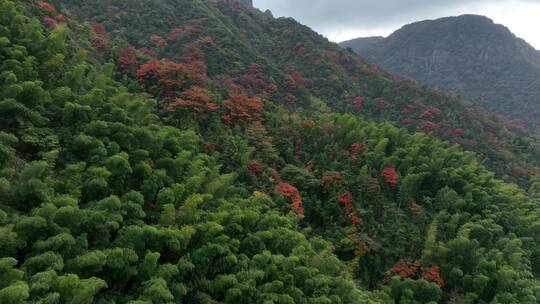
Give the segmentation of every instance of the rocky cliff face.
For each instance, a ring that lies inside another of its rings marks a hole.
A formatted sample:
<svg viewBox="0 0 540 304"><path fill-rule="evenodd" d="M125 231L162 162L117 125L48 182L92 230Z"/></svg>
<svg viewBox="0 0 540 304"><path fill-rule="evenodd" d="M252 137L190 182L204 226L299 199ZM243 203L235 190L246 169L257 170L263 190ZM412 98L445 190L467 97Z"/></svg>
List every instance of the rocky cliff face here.
<svg viewBox="0 0 540 304"><path fill-rule="evenodd" d="M495 23L490 18L474 15L464 15L457 17L451 17L414 23L403 27L385 39L374 40L358 40L341 43L345 47L351 47L362 56L384 67L406 76L453 91L465 97L472 102L479 104L491 110L525 122L533 128L540 128L540 53L522 39L518 38L506 27Z"/></svg>

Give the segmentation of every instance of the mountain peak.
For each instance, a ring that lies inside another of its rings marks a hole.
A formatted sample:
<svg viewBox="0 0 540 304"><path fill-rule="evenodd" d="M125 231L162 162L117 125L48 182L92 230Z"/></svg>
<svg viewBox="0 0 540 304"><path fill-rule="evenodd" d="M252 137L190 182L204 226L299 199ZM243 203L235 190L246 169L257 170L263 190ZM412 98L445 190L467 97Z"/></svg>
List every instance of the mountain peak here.
<svg viewBox="0 0 540 304"><path fill-rule="evenodd" d="M342 47L350 47L361 55L385 68L432 85L455 92L472 102L514 119L523 120L540 128L540 124L537 118L540 113L540 53L524 40L515 36L506 26L497 23L485 16L470 14L416 22L404 26L384 39L363 38L341 43Z"/></svg>

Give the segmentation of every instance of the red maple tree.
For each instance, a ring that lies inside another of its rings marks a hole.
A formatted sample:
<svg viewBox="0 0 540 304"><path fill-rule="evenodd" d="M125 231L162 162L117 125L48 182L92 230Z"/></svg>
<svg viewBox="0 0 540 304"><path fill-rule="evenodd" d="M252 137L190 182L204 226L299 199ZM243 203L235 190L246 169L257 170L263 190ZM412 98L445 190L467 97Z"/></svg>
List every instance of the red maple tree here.
<svg viewBox="0 0 540 304"><path fill-rule="evenodd" d="M156 47L161 48L165 47L167 45L167 41L161 36L156 34L152 34L149 39L150 44Z"/></svg>
<svg viewBox="0 0 540 304"><path fill-rule="evenodd" d="M274 84L270 84L266 82L262 68L257 64L254 63L249 66L247 73L241 77L240 82L245 88L256 94L262 95L264 97L269 98L271 94L275 93L277 90L277 86Z"/></svg>
<svg viewBox="0 0 540 304"><path fill-rule="evenodd" d="M95 23L92 25L91 32L91 41L95 48L99 50L104 50L108 48L109 46L109 34L106 29L105 25L104 25L100 23Z"/></svg>
<svg viewBox="0 0 540 304"><path fill-rule="evenodd" d="M127 44L125 44L120 50L119 59L118 57L118 62L121 68L128 70L133 69L133 67L137 65L136 50L131 45Z"/></svg>
<svg viewBox="0 0 540 304"><path fill-rule="evenodd" d="M188 89L180 93L178 97L171 101L170 105L170 109L173 110L179 109L180 110L187 110L187 111L200 113L204 111L212 111L217 109L217 104L210 102L212 101L212 97L206 89L199 86L193 86Z"/></svg>
<svg viewBox="0 0 540 304"><path fill-rule="evenodd" d="M197 85L200 86L206 81L206 65L202 62L197 61L187 65L166 60L162 62L157 60L151 60L140 67L136 75L137 80L140 84L145 86L150 92L159 99L169 99L177 97L181 97L181 93L193 86Z"/></svg>
<svg viewBox="0 0 540 304"><path fill-rule="evenodd" d="M56 20L48 16L44 16L43 18L43 22L46 26L50 28L54 28L58 27L59 24L58 23Z"/></svg>
<svg viewBox="0 0 540 304"><path fill-rule="evenodd" d="M51 14L56 14L56 10L54 6L54 5L51 4L47 2L42 1L38 1L36 4L36 6L40 9L44 10L50 13Z"/></svg>
<svg viewBox="0 0 540 304"><path fill-rule="evenodd" d="M161 62L157 60L151 60L140 67L137 73L136 77L139 83L147 87L147 89L159 99L166 98L170 98L186 89L187 87L188 78L187 67L183 65L172 62L168 60Z"/></svg>
<svg viewBox="0 0 540 304"><path fill-rule="evenodd" d="M276 187L277 192L278 191L288 198L291 199L291 209L297 213L299 215L303 216L305 211L302 205L302 199L298 189L290 184L282 182L279 182Z"/></svg>
<svg viewBox="0 0 540 304"><path fill-rule="evenodd" d="M357 161L358 156L362 149L362 144L357 142L356 142L351 145L351 159L353 162Z"/></svg>
<svg viewBox="0 0 540 304"><path fill-rule="evenodd" d="M439 128L439 125L431 121L425 120L423 120L419 128L422 131L428 133L434 131Z"/></svg>
<svg viewBox="0 0 540 304"><path fill-rule="evenodd" d="M397 186L399 178L399 176L395 168L394 168L389 167L382 170L379 175L384 178L385 182L389 184L390 186L394 188Z"/></svg>
<svg viewBox="0 0 540 304"><path fill-rule="evenodd" d="M262 172L262 166L261 164L256 162L249 163L247 167L249 171L255 175L256 175Z"/></svg>
<svg viewBox="0 0 540 304"><path fill-rule="evenodd" d="M390 270L390 272L394 274L399 275L401 279L404 279L409 278L414 279L418 278L418 274L421 268L421 264L418 260L413 261L404 259L400 259Z"/></svg>
<svg viewBox="0 0 540 304"><path fill-rule="evenodd" d="M432 266L424 270L424 272L422 276L423 279L427 281L436 283L440 288L444 288L445 284L445 283L440 273L440 267L436 266Z"/></svg>
<svg viewBox="0 0 540 304"><path fill-rule="evenodd" d="M359 226L358 225L362 223L362 219L359 217L355 215L352 215L351 218L351 223L354 229L355 229Z"/></svg>
<svg viewBox="0 0 540 304"><path fill-rule="evenodd" d="M224 105L227 111L223 118L225 122L229 124L243 122L253 123L261 121L260 114L261 106L261 102L259 98L255 96L250 97L244 93L231 93L229 99L224 101Z"/></svg>
<svg viewBox="0 0 540 304"><path fill-rule="evenodd" d="M441 111L439 108L431 106L432 107L429 107L423 112L422 117L433 117L439 115Z"/></svg>
<svg viewBox="0 0 540 304"><path fill-rule="evenodd" d="M339 196L338 201L345 209L345 213L348 215L350 215L352 213L353 209L353 198L351 193L347 191L343 193Z"/></svg>

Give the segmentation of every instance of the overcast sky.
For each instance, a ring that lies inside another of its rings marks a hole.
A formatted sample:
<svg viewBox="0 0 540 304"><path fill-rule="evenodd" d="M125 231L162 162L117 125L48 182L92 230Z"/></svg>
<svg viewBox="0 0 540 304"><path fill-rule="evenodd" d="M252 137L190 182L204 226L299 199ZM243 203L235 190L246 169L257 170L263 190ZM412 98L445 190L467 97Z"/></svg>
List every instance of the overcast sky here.
<svg viewBox="0 0 540 304"><path fill-rule="evenodd" d="M354 38L379 35L385 37L405 24L417 21L464 14L479 14L487 16L495 21L508 27L514 34L526 40L537 49L540 49L540 0L254 0L254 5L262 10L270 9L276 17L281 16L293 17L300 22L311 27L331 40L337 42Z"/></svg>

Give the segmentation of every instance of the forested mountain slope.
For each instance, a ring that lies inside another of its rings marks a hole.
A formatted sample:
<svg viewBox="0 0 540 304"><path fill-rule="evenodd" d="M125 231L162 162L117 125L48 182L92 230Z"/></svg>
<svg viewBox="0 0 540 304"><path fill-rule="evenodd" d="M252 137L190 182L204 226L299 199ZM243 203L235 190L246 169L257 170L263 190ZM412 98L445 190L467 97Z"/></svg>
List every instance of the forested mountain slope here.
<svg viewBox="0 0 540 304"><path fill-rule="evenodd" d="M262 35L306 35L305 41L322 38L288 19L267 22L284 22L283 28L269 34L261 27L232 26L237 22L265 22L268 17L235 2L153 1L153 12L186 18L169 31L173 40L152 36L152 44L137 46L138 28L111 27L86 20L75 15L73 3L47 2L0 0L0 131L0 303L440 303L537 303L540 298L540 210L540 183L535 181L527 191L497 179L476 155L424 133L415 133L384 123L373 123L353 111L354 107L380 119L393 117L370 108L372 85L380 84L379 90L392 92L390 75L365 71L358 82L346 82L352 76L339 64L322 64L321 74L337 68L344 83L365 93L363 99L340 99L341 87L329 93L330 83L316 77L317 70L299 65L304 56L276 54L253 42ZM364 63L330 45L351 64L354 74L366 68ZM148 7L149 1L119 1L125 19L128 9ZM216 31L224 36L205 36L202 31ZM212 14L201 22L196 12ZM210 20L220 24L217 28L203 26ZM420 97L430 88L415 87ZM452 99L437 92L432 99ZM431 107L426 115L440 115ZM314 73L309 81L300 75ZM167 18L149 20L166 23ZM102 12L116 9L102 6ZM228 69L220 68L218 58Z"/></svg>
<svg viewBox="0 0 540 304"><path fill-rule="evenodd" d="M349 40L338 43L343 47L346 48L350 48L354 51L360 53L362 50L372 46L377 43L382 42L385 38L386 37L378 36L373 36L369 37L362 37Z"/></svg>
<svg viewBox="0 0 540 304"><path fill-rule="evenodd" d="M247 89L260 94L264 88L258 87L257 77L277 87L276 91L266 95L267 99L296 108L304 107L313 101L312 97L321 98L334 111L353 113L379 121L387 121L412 131L421 131L458 144L481 155L489 167L507 180L526 184L530 176L538 173L540 154L540 141L509 121L479 109L465 106L459 99L427 86L387 73L347 52L311 30L291 19L285 18L273 19L257 10L240 4L236 1L166 0L138 0L127 5L124 1L69 1L64 1L72 12L87 20L104 25L104 29L127 40L132 46L153 57L182 61L182 56L203 56L196 51L203 51L210 78L222 77L234 79ZM258 72L252 72L253 63L257 66Z"/></svg>
<svg viewBox="0 0 540 304"><path fill-rule="evenodd" d="M474 103L518 121L535 131L540 131L540 53L522 39L518 38L502 25L496 24L486 17L474 15L464 15L457 17L452 17L423 21L407 25L386 38L368 45L358 45L353 42L346 42L341 45L351 47L363 57L397 73L455 92Z"/></svg>

